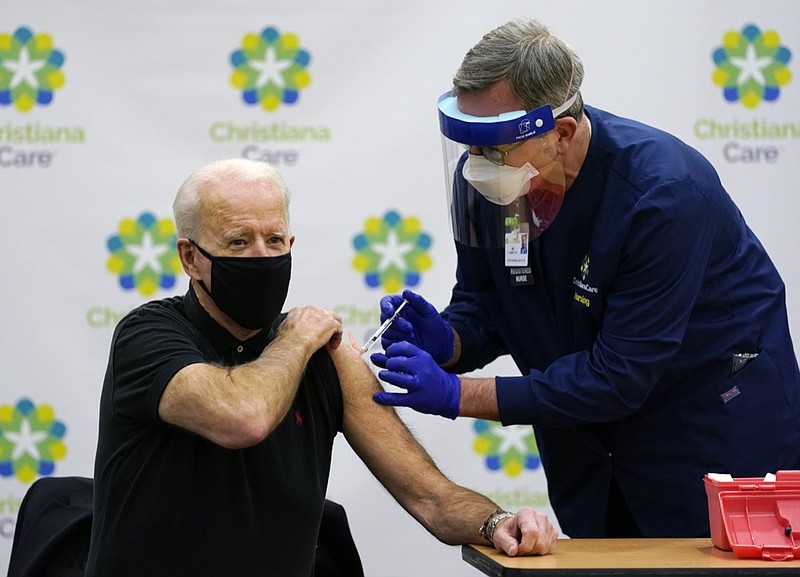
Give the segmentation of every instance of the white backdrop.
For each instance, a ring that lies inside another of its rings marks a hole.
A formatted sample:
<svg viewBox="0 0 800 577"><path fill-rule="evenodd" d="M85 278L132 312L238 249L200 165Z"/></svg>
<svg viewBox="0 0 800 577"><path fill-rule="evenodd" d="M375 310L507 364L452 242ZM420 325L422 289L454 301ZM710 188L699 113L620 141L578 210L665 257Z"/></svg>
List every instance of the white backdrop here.
<svg viewBox="0 0 800 577"><path fill-rule="evenodd" d="M446 89L465 52L487 31L515 16L536 16L581 53L587 71L582 93L587 103L664 128L695 146L711 159L748 221L772 255L787 284L793 335L800 335L800 273L796 265L800 129L798 80L785 81L776 100L748 106L740 100L728 102L714 80L714 51L751 24L790 51L787 70L797 75L796 57L800 50L800 5L794 0L740 1L686 0L537 1L431 0L424 2L253 0L145 0L129 3L90 0L8 2L0 14L0 258L3 267L0 323L0 571L6 570L18 506L29 484L41 475L92 475L99 396L113 324L127 311L147 300L184 292L187 278L178 273L174 285L156 289L140 276L126 285L126 273L159 269L170 280L171 201L178 186L193 169L214 159L246 155L278 164L293 192L294 270L288 305L311 303L338 310L359 341L377 325L379 297L409 285L442 308L448 300L456 263L445 210L443 171L435 101ZM328 496L346 506L368 576L477 575L461 558L459 549L438 544L393 502L342 440L337 442ZM513 509L528 504L548 509L545 481L526 428L476 430L473 420L449 420L402 413L447 475ZM270 27L289 45L294 39L309 57L299 65L300 97L271 109L247 105L232 81L231 54ZM374 255L394 238L387 230L404 232L390 256L414 247L394 278ZM29 106L18 91L26 82L54 87L51 100ZM502 359L485 370L485 374L516 372ZM148 239L154 243L139 261L130 258ZM29 49L25 60L11 37L16 34ZM48 57L53 57L45 78L38 67Z"/></svg>

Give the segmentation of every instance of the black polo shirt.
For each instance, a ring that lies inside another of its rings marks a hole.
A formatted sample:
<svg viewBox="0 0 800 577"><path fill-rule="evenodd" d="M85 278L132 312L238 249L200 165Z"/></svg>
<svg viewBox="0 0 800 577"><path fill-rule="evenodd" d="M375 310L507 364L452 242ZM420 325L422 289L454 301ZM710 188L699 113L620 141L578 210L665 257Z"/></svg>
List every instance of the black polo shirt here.
<svg viewBox="0 0 800 577"><path fill-rule="evenodd" d="M225 449L197 435L159 420L158 404L165 387L175 373L189 364L206 362L229 366L254 361L272 339L283 316L269 329L244 342L237 341L204 311L191 287L186 295L147 303L128 314L115 329L100 405L99 437L95 466L95 511L87 577L161 576L310 576L312 571L315 546L327 486L334 436L341 430L343 405L337 373L328 353L321 349L311 358L295 399L284 420L262 443L242 450Z"/></svg>

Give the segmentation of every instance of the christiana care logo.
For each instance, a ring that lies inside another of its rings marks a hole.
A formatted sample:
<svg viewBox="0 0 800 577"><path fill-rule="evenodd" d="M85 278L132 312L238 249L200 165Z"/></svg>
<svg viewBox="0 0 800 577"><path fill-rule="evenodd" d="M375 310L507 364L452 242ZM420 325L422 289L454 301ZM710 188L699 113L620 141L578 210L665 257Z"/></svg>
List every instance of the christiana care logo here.
<svg viewBox="0 0 800 577"><path fill-rule="evenodd" d="M86 137L83 127L69 124L51 125L35 120L19 120L36 107L48 107L53 103L56 91L62 88L66 81L62 69L65 59L64 52L55 47L53 39L48 33L34 33L29 27L21 26L11 33L0 30L0 108L13 107L20 114L13 118L5 118L0 127L0 169L46 169L51 167L63 149L61 145L84 144Z"/></svg>
<svg viewBox="0 0 800 577"><path fill-rule="evenodd" d="M484 464L489 471L504 474L505 478L499 479L497 487L493 489L487 487L482 490L487 496L506 509L517 509L527 506L539 508L550 507L549 499L546 491L539 490L530 484L530 478L515 485L511 480L526 471L535 472L541 468L541 462L532 427L525 425L504 426L499 422L483 420L475 420L473 427L476 435L473 444L475 452L484 457Z"/></svg>
<svg viewBox="0 0 800 577"><path fill-rule="evenodd" d="M793 111L785 107L774 106L767 108L761 104L777 104L782 93L791 82L790 64L792 55L790 48L784 45L778 30L764 29L750 22L739 31L732 30L722 33L722 43L712 50L712 83L721 88L724 100L736 108L725 107L734 114L726 119L711 115L696 119L692 131L699 141L722 142L721 153L723 160L731 164L778 164L787 152L787 146L800 137L800 126Z"/></svg>
<svg viewBox="0 0 800 577"><path fill-rule="evenodd" d="M110 255L107 261L107 269L118 277L120 287L127 291L137 290L143 296L152 296L158 289L171 289L175 284L177 275L181 273L182 267L176 249L176 234L174 222L170 218L157 219L151 212L144 212L137 219L127 218L120 221L117 233L108 238L107 247Z"/></svg>
<svg viewBox="0 0 800 577"><path fill-rule="evenodd" d="M16 29L13 34L0 32L0 106L13 106L21 112L28 112L36 106L48 106L54 98L54 92L64 85L65 79L61 69L65 59L63 52L55 48L52 37L45 33L34 34L28 27L23 26Z"/></svg>
<svg viewBox="0 0 800 577"><path fill-rule="evenodd" d="M23 483L30 483L38 476L50 476L55 470L55 462L64 458L67 451L62 439L67 431L65 425L56 419L55 412L50 405L35 405L30 399L21 399L15 406L7 405L0 405L0 474L4 477L15 477Z"/></svg>
<svg viewBox="0 0 800 577"><path fill-rule="evenodd" d="M301 91L310 85L311 77L308 68L311 58L310 53L300 46L300 40L294 33L281 34L275 27L267 27L259 34L249 33L244 36L240 47L231 54L230 61L234 70L231 75L231 84L241 92L243 102L250 106L258 105L268 111L274 111L282 105L293 105L298 101Z"/></svg>
<svg viewBox="0 0 800 577"><path fill-rule="evenodd" d="M351 244L355 253L351 262L354 269L360 275L367 289L381 291L379 295L400 293L404 288L414 288L420 284L424 273L432 267L433 261L430 251L433 242L431 235L424 230L421 220L415 216L404 216L396 210L388 210L381 216L373 215L364 219L362 230L353 236ZM333 309L341 315L345 325L354 328L360 335L359 340L368 338L380 323L379 297L374 299L359 299L359 304L340 304Z"/></svg>
<svg viewBox="0 0 800 577"><path fill-rule="evenodd" d="M492 471L501 471L511 478L517 476L525 470L537 470L540 466L541 462L532 427L523 425L504 426L497 422L482 420L476 420L474 426L476 436L473 446L476 453L485 457L485 463L487 468Z"/></svg>
<svg viewBox="0 0 800 577"><path fill-rule="evenodd" d="M299 165L308 146L328 143L331 139L331 128L324 124L296 124L288 122L279 112L299 104L301 93L311 85L311 54L295 33L281 33L276 26L266 26L260 33L246 32L239 45L228 57L232 70L228 82L240 93L240 102L255 112L246 118L237 110L234 118L221 118L211 123L208 133L212 142L223 146L234 145L240 147L241 157L281 167L293 167Z"/></svg>
<svg viewBox="0 0 800 577"><path fill-rule="evenodd" d="M748 24L740 31L729 31L724 35L722 45L713 51L713 60L716 67L713 73L713 82L723 88L724 99L730 102L739 102L747 108L752 109L760 105L762 101L773 102L778 99L781 89L789 83L792 74L787 66L791 58L791 52L787 47L782 45L779 33L773 30L762 31L755 24Z"/></svg>
<svg viewBox="0 0 800 577"><path fill-rule="evenodd" d="M421 222L416 216L403 217L396 211L390 210L381 217L374 216L367 218L362 231L354 237L353 244L356 254L353 260L353 267L364 276L364 283L371 288L379 288L390 293L398 292L405 287L416 287L421 279L421 273L428 270L433 263L429 250L432 243L431 236L422 230Z"/></svg>

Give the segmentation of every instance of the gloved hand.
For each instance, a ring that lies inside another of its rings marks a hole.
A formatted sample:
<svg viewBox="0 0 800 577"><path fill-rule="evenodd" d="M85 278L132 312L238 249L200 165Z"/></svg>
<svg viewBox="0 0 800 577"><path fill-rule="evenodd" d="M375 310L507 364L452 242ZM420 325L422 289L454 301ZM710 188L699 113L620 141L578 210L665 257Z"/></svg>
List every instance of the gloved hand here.
<svg viewBox="0 0 800 577"><path fill-rule="evenodd" d="M430 354L407 342L399 342L391 345L386 349L386 353L375 353L370 356L372 363L386 370L379 371L378 376L383 381L405 389L406 393L379 392L374 394L373 399L380 404L409 407L423 413L439 415L452 419L456 418L459 413L461 390L459 378L455 374L448 373L439 367Z"/></svg>
<svg viewBox="0 0 800 577"><path fill-rule="evenodd" d="M386 350L394 343L405 341L417 346L430 354L437 364L444 364L453 356L454 339L453 332L449 324L443 319L434 306L418 294L406 289L401 295L385 296L380 300L381 323L391 316L404 299L408 302L390 327L383 335L381 341L382 347Z"/></svg>

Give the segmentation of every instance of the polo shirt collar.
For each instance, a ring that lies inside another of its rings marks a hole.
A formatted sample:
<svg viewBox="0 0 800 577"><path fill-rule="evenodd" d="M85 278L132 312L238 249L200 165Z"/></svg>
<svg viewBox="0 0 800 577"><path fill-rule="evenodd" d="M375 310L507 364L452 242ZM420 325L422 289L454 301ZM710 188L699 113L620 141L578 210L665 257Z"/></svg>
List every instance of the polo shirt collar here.
<svg viewBox="0 0 800 577"><path fill-rule="evenodd" d="M202 306L190 280L189 287L184 299L187 318L202 334L220 357L231 358L232 351L241 346L250 354L246 355L255 359L274 338L276 328L278 324L277 320L270 328L261 331L253 337L244 341L239 341L224 328L216 322Z"/></svg>

